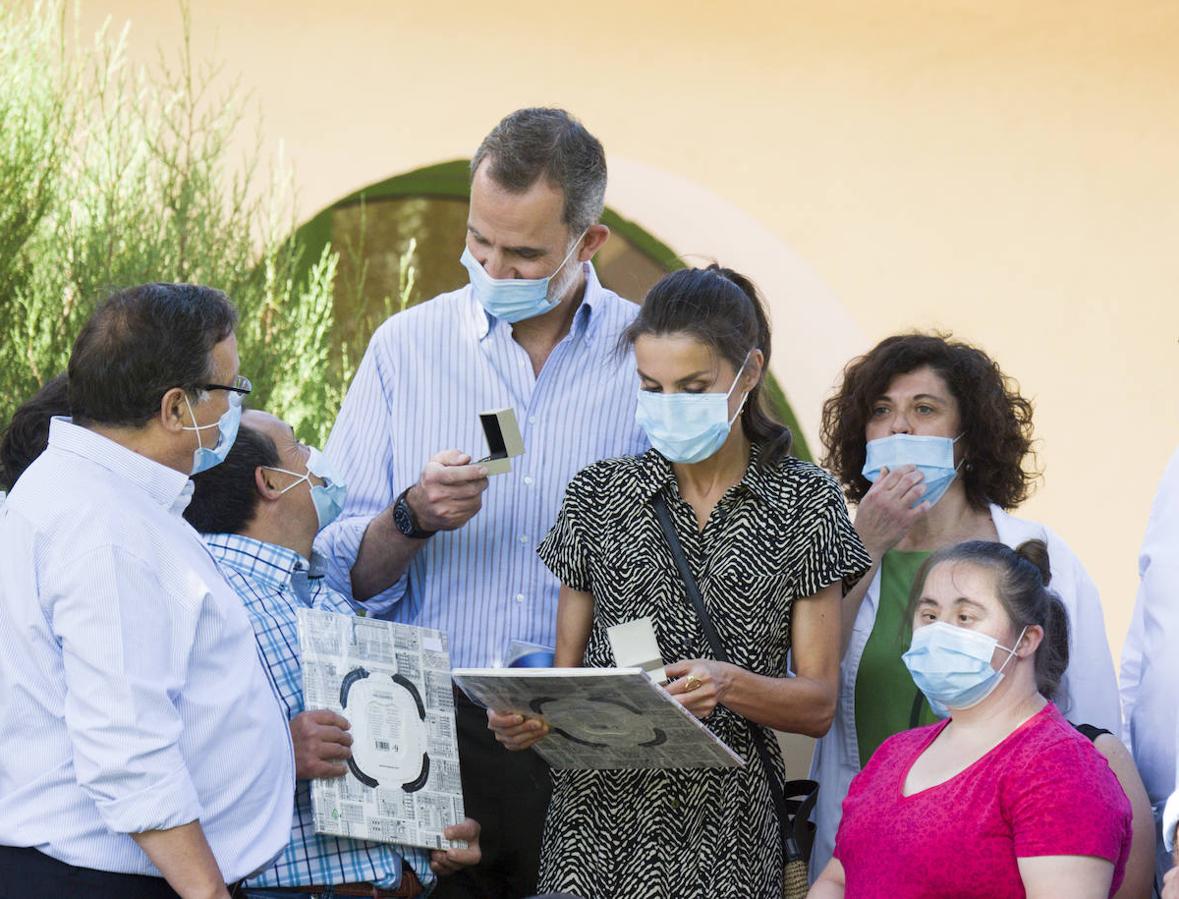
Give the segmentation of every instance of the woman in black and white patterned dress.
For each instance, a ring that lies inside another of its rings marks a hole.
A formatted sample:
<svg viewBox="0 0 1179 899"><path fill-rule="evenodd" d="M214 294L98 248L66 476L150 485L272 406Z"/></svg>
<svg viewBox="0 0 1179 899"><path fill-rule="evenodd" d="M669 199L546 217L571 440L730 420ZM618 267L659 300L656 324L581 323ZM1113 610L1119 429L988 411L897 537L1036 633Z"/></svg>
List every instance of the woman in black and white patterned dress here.
<svg viewBox="0 0 1179 899"><path fill-rule="evenodd" d="M752 725L817 736L827 732L836 702L840 652L840 604L844 585L857 579L871 563L849 521L839 487L822 469L789 456L790 432L766 414L759 395L771 348L765 312L753 286L739 274L715 266L672 273L653 288L625 338L633 345L642 385L637 416L655 448L642 456L608 460L586 467L570 483L558 521L537 552L562 583L558 616L557 666L614 667L606 628L650 615L671 683L668 690L748 763L742 769L556 771L544 837L540 889L567 891L592 899L781 898L783 863L775 806L749 730ZM732 663L715 661L658 524L651 501L662 492L713 621ZM491 713L491 724L501 742L513 750L529 747L548 732L543 720ZM785 777L776 742L767 730L777 779ZM792 649L795 677L786 678L787 651Z"/></svg>

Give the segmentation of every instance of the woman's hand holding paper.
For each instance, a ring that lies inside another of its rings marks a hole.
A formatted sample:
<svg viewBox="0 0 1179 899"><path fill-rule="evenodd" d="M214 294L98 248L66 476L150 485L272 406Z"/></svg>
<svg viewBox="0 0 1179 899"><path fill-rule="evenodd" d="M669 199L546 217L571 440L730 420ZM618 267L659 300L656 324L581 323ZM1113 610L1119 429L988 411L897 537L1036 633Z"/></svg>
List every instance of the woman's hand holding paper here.
<svg viewBox="0 0 1179 899"><path fill-rule="evenodd" d="M540 718L528 718L516 713L499 713L488 709L488 726L495 734L496 740L511 751L520 751L530 748L549 733L549 725Z"/></svg>
<svg viewBox="0 0 1179 899"><path fill-rule="evenodd" d="M690 712L698 718L705 718L723 701L737 669L733 665L705 659L695 659L678 662L665 667L665 672L672 681L665 689Z"/></svg>

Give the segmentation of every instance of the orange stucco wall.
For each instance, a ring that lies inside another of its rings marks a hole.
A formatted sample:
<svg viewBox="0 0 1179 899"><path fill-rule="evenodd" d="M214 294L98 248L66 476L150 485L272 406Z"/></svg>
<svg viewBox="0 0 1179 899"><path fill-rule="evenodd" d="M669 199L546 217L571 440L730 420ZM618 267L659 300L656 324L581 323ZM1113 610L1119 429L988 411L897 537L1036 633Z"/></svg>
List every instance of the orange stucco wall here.
<svg viewBox="0 0 1179 899"><path fill-rule="evenodd" d="M1135 559L1155 483L1179 437L1179 255L1173 247L1179 228L1179 6L1168 2L965 0L884 3L825 0L717 4L666 0L515 4L278 0L192 0L196 53L220 57L257 99L268 143L282 140L298 174L301 208L308 214L360 186L418 166L468 154L500 115L523 104L560 104L574 111L604 140L617 172L608 201L681 251L716 256L750 271L772 295L778 337L776 370L813 440L819 402L848 356L898 329L938 326L985 346L1035 399L1045 482L1025 511L1060 531L1086 562L1102 590L1115 656L1126 631L1136 583ZM177 8L160 0L81 0L83 32L109 17L132 21L132 55L150 61L159 41L173 47L180 31Z"/></svg>

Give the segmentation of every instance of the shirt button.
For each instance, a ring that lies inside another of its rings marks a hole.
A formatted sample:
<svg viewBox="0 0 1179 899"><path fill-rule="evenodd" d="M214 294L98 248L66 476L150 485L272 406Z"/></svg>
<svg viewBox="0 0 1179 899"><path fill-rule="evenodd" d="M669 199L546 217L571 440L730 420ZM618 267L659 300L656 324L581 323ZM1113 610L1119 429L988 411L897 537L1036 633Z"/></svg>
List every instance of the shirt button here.
<svg viewBox="0 0 1179 899"><path fill-rule="evenodd" d="M526 544L530 541L528 535L520 535L519 540L522 544Z"/></svg>
<svg viewBox="0 0 1179 899"><path fill-rule="evenodd" d="M526 476L522 479L526 485L531 485L535 482L532 476Z"/></svg>
<svg viewBox="0 0 1179 899"><path fill-rule="evenodd" d="M525 600L525 595L522 593L520 593L515 596L515 601L518 603L523 603Z"/></svg>
<svg viewBox="0 0 1179 899"><path fill-rule="evenodd" d="M536 424L537 422L537 417L535 416L530 416L528 419L528 423L531 424Z"/></svg>

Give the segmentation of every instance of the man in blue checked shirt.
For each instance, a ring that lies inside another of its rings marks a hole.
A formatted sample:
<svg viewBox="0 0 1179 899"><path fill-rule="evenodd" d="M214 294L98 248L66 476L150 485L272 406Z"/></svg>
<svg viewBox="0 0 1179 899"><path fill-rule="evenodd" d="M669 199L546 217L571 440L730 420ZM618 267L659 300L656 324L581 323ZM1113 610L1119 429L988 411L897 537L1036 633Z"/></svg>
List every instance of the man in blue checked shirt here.
<svg viewBox="0 0 1179 899"><path fill-rule="evenodd" d="M577 120L558 109L523 109L510 114L486 137L473 158L466 248L455 247L471 283L391 317L375 332L336 422L326 449L351 486L344 513L316 542L331 580L384 618L446 631L455 667L499 666L510 663L513 643L553 646L559 585L536 556L535 548L554 523L567 483L580 468L603 458L642 452L649 447L634 419L638 383L631 356L617 351L619 337L638 307L601 286L591 262L610 234L601 222L607 174L603 147ZM548 769L535 753L507 753L489 733L485 713L458 695L456 703L465 808L482 823L484 863L443 883L439 896L512 899L535 892L540 842L550 785ZM512 472L491 478L476 460L487 454L478 413L508 407L516 409L526 453L512 462Z"/></svg>
<svg viewBox="0 0 1179 899"><path fill-rule="evenodd" d="M318 894L330 888L335 895L418 896L434 883L435 875L450 873L479 860L479 825L470 819L447 830L447 838L470 841L470 849L441 852L315 834L308 778L343 776L350 751L349 722L329 710L304 710L296 615L300 606L353 615L351 602L312 573L310 563L314 535L340 512L346 489L319 452L300 444L289 425L261 411L244 412L236 441L223 464L194 478L194 494L184 516L204 536L207 545L246 607L262 654L290 720L296 764L295 813L290 842L273 867L246 881L251 896Z"/></svg>

